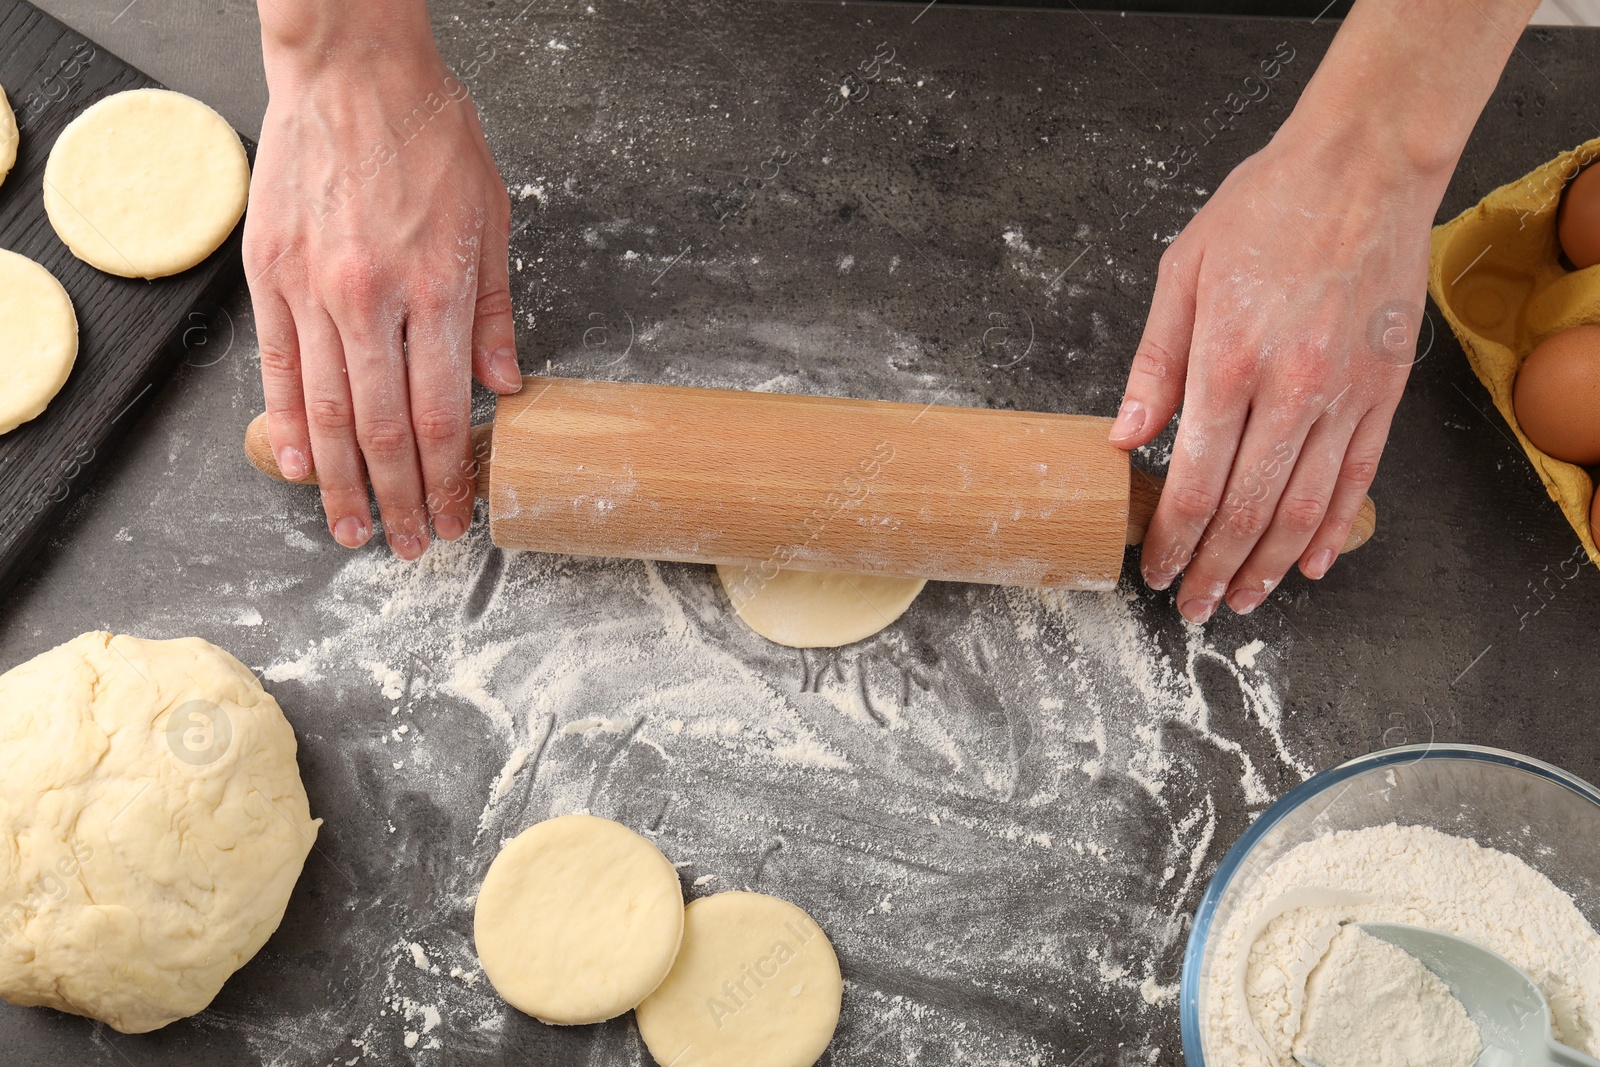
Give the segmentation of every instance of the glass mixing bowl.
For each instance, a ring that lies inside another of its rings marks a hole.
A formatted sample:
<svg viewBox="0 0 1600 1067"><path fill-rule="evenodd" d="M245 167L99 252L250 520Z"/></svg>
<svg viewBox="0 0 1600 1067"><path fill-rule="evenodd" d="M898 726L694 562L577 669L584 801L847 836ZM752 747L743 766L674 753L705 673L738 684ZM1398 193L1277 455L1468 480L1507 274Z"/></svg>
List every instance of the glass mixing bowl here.
<svg viewBox="0 0 1600 1067"><path fill-rule="evenodd" d="M1211 932L1224 930L1236 902L1277 859L1298 845L1333 832L1388 824L1423 825L1516 855L1571 895L1589 922L1600 929L1600 790L1563 770L1529 757L1487 747L1431 744L1395 748L1363 756L1314 776L1266 809L1226 855L1202 899L1186 949L1181 982L1181 1028L1187 1067L1205 1066L1202 1026L1210 992Z"/></svg>

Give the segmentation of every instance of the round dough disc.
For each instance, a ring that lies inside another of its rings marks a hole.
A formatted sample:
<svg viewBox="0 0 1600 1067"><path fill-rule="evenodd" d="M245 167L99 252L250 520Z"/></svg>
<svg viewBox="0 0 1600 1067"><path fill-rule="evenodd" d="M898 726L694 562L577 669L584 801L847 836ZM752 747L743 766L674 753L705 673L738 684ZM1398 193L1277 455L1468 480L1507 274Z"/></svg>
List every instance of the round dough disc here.
<svg viewBox="0 0 1600 1067"><path fill-rule="evenodd" d="M803 910L779 898L747 892L727 892L688 904L682 949L666 981L637 1008L637 1023L645 1043L658 1064L685 1067L809 1067L821 1057L836 1030L841 1008L842 978L835 953L826 935Z"/></svg>
<svg viewBox="0 0 1600 1067"><path fill-rule="evenodd" d="M246 154L236 133L220 115L195 99L168 90L138 89L109 96L84 111L60 135L46 164L43 201L55 231L76 256L101 270L122 277L157 278L179 273L201 262L223 243L244 213L250 176Z"/></svg>
<svg viewBox="0 0 1600 1067"><path fill-rule="evenodd" d="M72 303L66 291L48 270L24 256L0 249L0 381L5 383L0 393L0 435L40 415L68 379L78 351L78 327Z"/></svg>
<svg viewBox="0 0 1600 1067"><path fill-rule="evenodd" d="M892 624L911 604L927 582L923 579L784 570L763 581L757 568L719 565L717 573L739 616L754 632L776 643L797 648L838 647L868 638Z"/></svg>
<svg viewBox="0 0 1600 1067"><path fill-rule="evenodd" d="M297 767L295 737L280 708L247 668L226 652L198 638L156 642L98 632L83 635L0 675L0 952L0 996L20 1006L42 1005L100 1020L123 1033L144 1033L205 1009L231 974L253 957L277 927L317 832Z"/></svg>
<svg viewBox="0 0 1600 1067"><path fill-rule="evenodd" d="M508 843L492 863L478 896L475 912L475 942L483 970L498 993L512 1006L549 1024L572 1025L601 1022L632 1009L665 978L677 953L684 926L682 894L676 869L651 842L621 824L589 815L569 815L538 823Z"/></svg>
<svg viewBox="0 0 1600 1067"><path fill-rule="evenodd" d="M2 184L15 162L20 141L20 137L13 113L9 105L4 89L0 86L0 184Z"/></svg>

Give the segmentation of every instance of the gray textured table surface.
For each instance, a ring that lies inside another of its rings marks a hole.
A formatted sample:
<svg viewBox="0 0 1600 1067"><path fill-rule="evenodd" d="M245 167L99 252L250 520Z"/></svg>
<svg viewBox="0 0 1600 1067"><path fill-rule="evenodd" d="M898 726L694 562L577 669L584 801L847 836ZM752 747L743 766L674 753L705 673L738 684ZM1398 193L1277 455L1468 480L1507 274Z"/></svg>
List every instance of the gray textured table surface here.
<svg viewBox="0 0 1600 1067"><path fill-rule="evenodd" d="M1377 484L1379 536L1317 585L1293 577L1263 610L1194 630L1134 581L1103 597L936 585L882 637L831 655L773 649L742 630L704 569L501 554L482 532L411 567L331 545L313 497L254 476L237 442L261 402L248 304L241 296L191 338L188 358L0 615L0 664L11 665L87 629L212 639L263 672L296 726L313 812L327 820L280 932L201 1017L134 1039L48 1012L0 1008L0 1060L10 1064L647 1063L631 1022L554 1031L503 1007L480 977L471 948L471 897L500 840L545 815L586 808L653 831L693 895L747 885L801 902L835 939L849 983L831 1065L1178 1063L1176 980L1189 919L1216 861L1267 801L1315 770L1373 749L1431 738L1507 746L1600 780L1594 719L1600 580L1570 565L1576 542L1446 334L1418 365ZM1235 163L1266 141L1327 46L1329 25L802 3L445 3L434 9L445 57L469 80L515 203L514 287L525 367L567 374L1110 414L1165 245ZM49 0L53 13L255 134L265 99L251 5L240 0ZM1593 132L1600 87L1593 31L1539 30L1526 35L1449 191L1443 218ZM1294 54L1267 96L1207 142L1190 131L1285 41ZM782 147L794 162L723 227L729 189ZM834 114L846 75L891 49L894 57ZM1182 143L1199 151L1182 173L1159 167Z"/></svg>

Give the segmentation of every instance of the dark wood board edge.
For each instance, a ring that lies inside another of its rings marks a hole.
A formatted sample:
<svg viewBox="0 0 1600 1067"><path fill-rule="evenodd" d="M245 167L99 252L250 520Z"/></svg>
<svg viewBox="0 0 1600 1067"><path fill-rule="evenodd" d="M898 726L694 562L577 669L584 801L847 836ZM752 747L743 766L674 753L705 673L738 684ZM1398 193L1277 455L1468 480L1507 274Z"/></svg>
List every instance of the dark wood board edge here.
<svg viewBox="0 0 1600 1067"><path fill-rule="evenodd" d="M76 260L55 235L44 212L41 195L43 167L57 136L85 108L105 96L128 89L163 86L112 53L22 0L0 0L0 81L17 116L23 139L15 168L0 187L0 246L43 263L68 289L80 322L80 353L71 378L42 416L0 438L0 598L23 576L58 519L92 482L116 443L135 422L183 355L181 338L196 312L207 314L242 281L242 222L217 251L196 267L172 278L150 281L115 278ZM253 165L254 142L241 137Z"/></svg>

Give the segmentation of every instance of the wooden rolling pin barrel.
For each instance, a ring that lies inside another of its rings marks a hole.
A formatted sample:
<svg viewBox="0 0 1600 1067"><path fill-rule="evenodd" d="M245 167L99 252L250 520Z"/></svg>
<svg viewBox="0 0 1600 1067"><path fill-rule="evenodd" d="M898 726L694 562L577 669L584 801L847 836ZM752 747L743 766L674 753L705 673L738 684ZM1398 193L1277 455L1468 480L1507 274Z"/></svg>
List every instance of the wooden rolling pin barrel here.
<svg viewBox="0 0 1600 1067"><path fill-rule="evenodd" d="M477 495L488 497L492 540L501 547L554 553L875 574L992 584L1096 590L1116 585L1127 545L1141 542L1160 495L1162 479L1131 466L1128 454L1108 444L1110 418L537 377L515 395L498 398L495 422L474 428ZM256 468L281 480L262 415L246 431L245 451ZM1367 499L1343 549L1364 544L1375 527L1375 509Z"/></svg>

